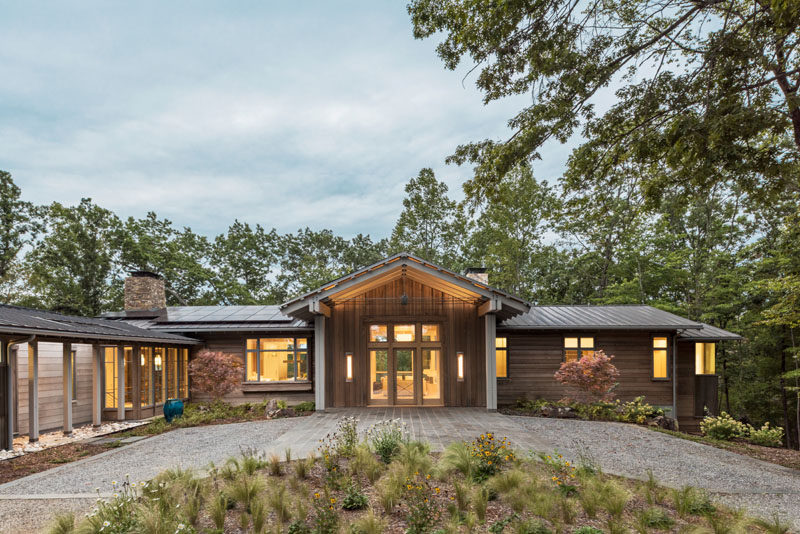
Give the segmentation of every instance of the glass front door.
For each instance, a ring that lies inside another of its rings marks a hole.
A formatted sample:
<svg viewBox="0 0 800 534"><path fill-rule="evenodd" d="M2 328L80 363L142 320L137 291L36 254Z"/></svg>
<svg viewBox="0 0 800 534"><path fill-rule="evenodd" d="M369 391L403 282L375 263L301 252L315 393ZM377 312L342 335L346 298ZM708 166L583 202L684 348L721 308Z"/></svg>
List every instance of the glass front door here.
<svg viewBox="0 0 800 534"><path fill-rule="evenodd" d="M415 392L415 383L416 379L414 369L415 350L411 349L395 349L394 354L395 358L395 400L397 404L415 404L416 397Z"/></svg>

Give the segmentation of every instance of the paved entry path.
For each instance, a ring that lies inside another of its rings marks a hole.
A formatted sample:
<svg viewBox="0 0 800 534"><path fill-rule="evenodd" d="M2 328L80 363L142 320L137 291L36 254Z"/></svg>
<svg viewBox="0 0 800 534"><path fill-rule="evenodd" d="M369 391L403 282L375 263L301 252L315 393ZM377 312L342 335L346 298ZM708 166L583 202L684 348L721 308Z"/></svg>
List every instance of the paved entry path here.
<svg viewBox="0 0 800 534"><path fill-rule="evenodd" d="M415 438L431 443L433 450L440 450L452 441L469 440L487 431L509 438L518 450L552 452L557 450L574 461L593 461L609 473L645 479L649 470L666 486L677 487L691 485L707 489L717 499L768 518L776 511L800 525L800 472L632 425L579 421L505 416L480 409L458 408L371 408L366 409L340 409L298 418L201 427L176 430L5 484L0 485L0 532L37 532L57 510L71 509L85 511L93 504L95 487L109 493L112 480L123 480L127 473L135 480L149 479L168 466L204 469L211 462L219 463L247 449L282 454L289 447L296 458L315 451L321 438L334 431L341 417L353 416L359 419L359 430L363 432L373 423L388 419L401 419Z"/></svg>

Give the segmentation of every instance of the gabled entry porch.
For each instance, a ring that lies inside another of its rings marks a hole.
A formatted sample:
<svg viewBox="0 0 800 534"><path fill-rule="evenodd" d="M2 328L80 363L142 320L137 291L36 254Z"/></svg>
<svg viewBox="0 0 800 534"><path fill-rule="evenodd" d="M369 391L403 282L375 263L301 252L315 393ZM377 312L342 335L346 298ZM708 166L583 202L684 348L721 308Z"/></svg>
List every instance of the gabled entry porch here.
<svg viewBox="0 0 800 534"><path fill-rule="evenodd" d="M469 406L496 409L495 336L497 322L527 311L530 305L517 298L492 288L478 280L451 272L409 255L400 254L363 269L283 305L283 314L315 323L314 364L315 400L318 411L330 407L393 406Z"/></svg>

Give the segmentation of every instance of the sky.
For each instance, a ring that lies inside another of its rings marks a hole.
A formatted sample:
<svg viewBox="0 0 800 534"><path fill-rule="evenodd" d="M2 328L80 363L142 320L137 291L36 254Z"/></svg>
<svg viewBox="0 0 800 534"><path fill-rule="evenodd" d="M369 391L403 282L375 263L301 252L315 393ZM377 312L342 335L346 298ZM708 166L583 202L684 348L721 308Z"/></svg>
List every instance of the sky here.
<svg viewBox="0 0 800 534"><path fill-rule="evenodd" d="M55 201L72 205L85 196L122 217L143 217L149 210L207 236L222 233L236 219L287 233L307 226L316 230L328 228L348 238L360 232L378 238L388 236L401 209L405 183L428 166L448 185L454 198L462 198L461 186L472 170L443 163L460 143L487 138L500 139L508 137L507 120L526 103L524 96L484 105L473 76L461 83L471 64L449 72L434 52L438 39L414 40L404 1L192 2L18 2L0 1L0 169L10 172L26 199L41 205ZM538 178L552 180L560 176L570 148L552 143L534 169Z"/></svg>

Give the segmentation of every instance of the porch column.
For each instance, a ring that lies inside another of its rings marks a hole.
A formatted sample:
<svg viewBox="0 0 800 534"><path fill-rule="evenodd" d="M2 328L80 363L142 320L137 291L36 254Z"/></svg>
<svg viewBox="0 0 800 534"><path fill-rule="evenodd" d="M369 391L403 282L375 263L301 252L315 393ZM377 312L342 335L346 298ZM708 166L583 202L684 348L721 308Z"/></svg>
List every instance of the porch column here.
<svg viewBox="0 0 800 534"><path fill-rule="evenodd" d="M101 352L98 344L92 344L92 423L95 427L100 426L102 418L102 373Z"/></svg>
<svg viewBox="0 0 800 534"><path fill-rule="evenodd" d="M488 313L484 316L485 326L486 358L486 402L487 410L492 411L497 411L497 389L496 366L496 319L495 315L491 313Z"/></svg>
<svg viewBox="0 0 800 534"><path fill-rule="evenodd" d="M29 401L28 405L29 423L29 442L37 442L39 438L39 413L38 390L38 342L35 340L28 344L28 391Z"/></svg>
<svg viewBox="0 0 800 534"><path fill-rule="evenodd" d="M124 345L118 345L116 348L117 352L118 380L118 396L117 419L121 421L125 421L125 404L126 400L125 395L125 387L126 381L124 360L125 354L125 350Z"/></svg>
<svg viewBox="0 0 800 534"><path fill-rule="evenodd" d="M13 421L14 405L13 372L10 346L6 340L0 340L0 359L6 364L6 378L4 386L6 389L5 407L6 413L6 425L0 431L3 432L3 444L6 450L13 451L13 430L14 426Z"/></svg>
<svg viewBox="0 0 800 534"><path fill-rule="evenodd" d="M73 430L72 397L73 397L73 375L74 371L71 358L72 346L70 343L62 343L62 380L63 386L62 390L63 400L63 434L70 435Z"/></svg>
<svg viewBox="0 0 800 534"><path fill-rule="evenodd" d="M314 333L314 370L315 410L320 411L325 411L325 335L326 317L323 315L316 315L314 321L315 330Z"/></svg>

